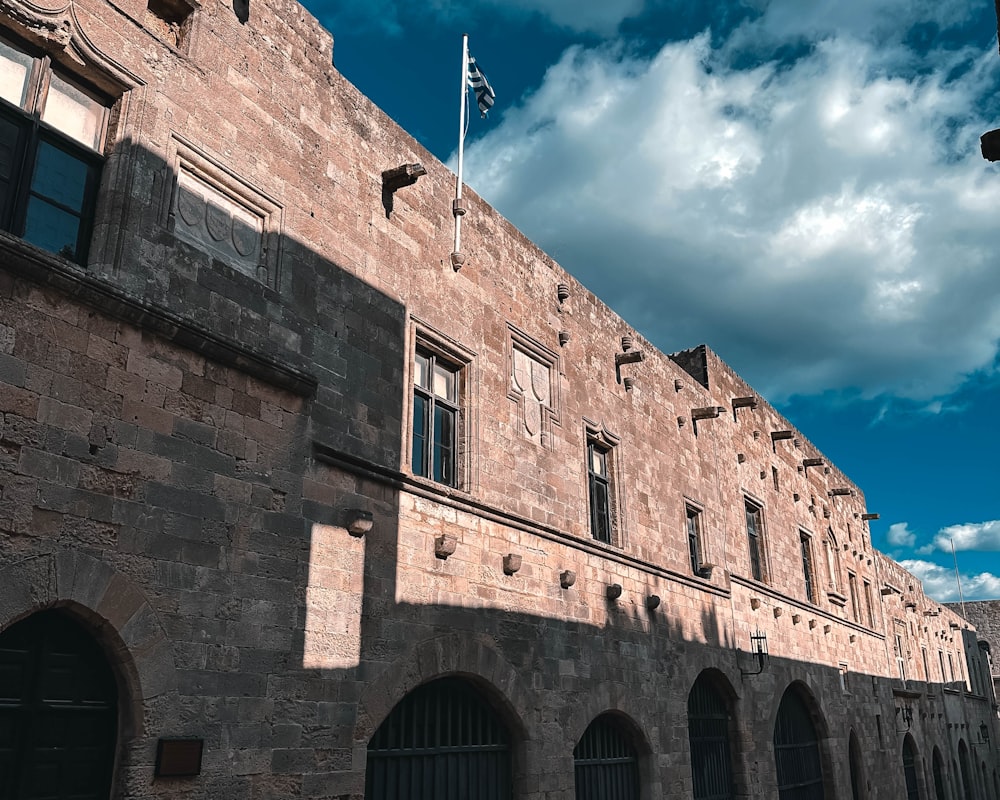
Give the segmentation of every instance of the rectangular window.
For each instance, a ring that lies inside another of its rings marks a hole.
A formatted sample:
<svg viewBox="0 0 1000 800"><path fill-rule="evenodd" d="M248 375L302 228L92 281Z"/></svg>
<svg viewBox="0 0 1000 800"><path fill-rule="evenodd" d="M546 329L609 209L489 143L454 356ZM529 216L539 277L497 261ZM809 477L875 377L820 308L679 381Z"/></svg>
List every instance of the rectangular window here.
<svg viewBox="0 0 1000 800"><path fill-rule="evenodd" d="M906 628L904 622L896 621L894 624L894 636L893 640L894 652L897 664L897 668L900 679L906 680L906 649L905 645L906 635Z"/></svg>
<svg viewBox="0 0 1000 800"><path fill-rule="evenodd" d="M749 500L745 498L745 511L751 574L755 580L764 581L766 574L764 558L762 508Z"/></svg>
<svg viewBox="0 0 1000 800"><path fill-rule="evenodd" d="M53 71L49 57L33 57L0 40L0 228L16 235L41 248L80 263L85 262L103 163L102 150L109 114L104 104L86 91Z"/></svg>
<svg viewBox="0 0 1000 800"><path fill-rule="evenodd" d="M942 684L947 681L945 667L944 655L943 651L939 650L938 652L939 658L940 676Z"/></svg>
<svg viewBox="0 0 1000 800"><path fill-rule="evenodd" d="M930 673L928 655L926 647L921 647L922 658L924 673L924 680L930 683Z"/></svg>
<svg viewBox="0 0 1000 800"><path fill-rule="evenodd" d="M861 618L857 585L857 577L854 573L848 572L848 579L849 592L853 621L861 623Z"/></svg>
<svg viewBox="0 0 1000 800"><path fill-rule="evenodd" d="M429 351L418 348L414 360L413 419L411 466L413 473L449 486L457 486L457 450L460 368Z"/></svg>
<svg viewBox="0 0 1000 800"><path fill-rule="evenodd" d="M849 688L848 677L849 667L846 662L839 662L839 671L840 683L842 691L846 693L849 692Z"/></svg>
<svg viewBox="0 0 1000 800"><path fill-rule="evenodd" d="M811 549L811 542L808 534L800 531L800 542L802 562L806 595L807 599L812 603L816 602L814 573Z"/></svg>
<svg viewBox="0 0 1000 800"><path fill-rule="evenodd" d="M690 563L693 574L701 575L702 566L701 547L701 514L700 510L690 505L686 505L686 517L688 548Z"/></svg>
<svg viewBox="0 0 1000 800"><path fill-rule="evenodd" d="M874 610L871 583L864 579L863 586L867 616L867 620L870 628L875 629Z"/></svg>
<svg viewBox="0 0 1000 800"><path fill-rule="evenodd" d="M591 532L594 539L607 543L612 543L612 508L611 477L609 469L610 448L592 440L588 445L587 455L588 465L588 480L591 523Z"/></svg>

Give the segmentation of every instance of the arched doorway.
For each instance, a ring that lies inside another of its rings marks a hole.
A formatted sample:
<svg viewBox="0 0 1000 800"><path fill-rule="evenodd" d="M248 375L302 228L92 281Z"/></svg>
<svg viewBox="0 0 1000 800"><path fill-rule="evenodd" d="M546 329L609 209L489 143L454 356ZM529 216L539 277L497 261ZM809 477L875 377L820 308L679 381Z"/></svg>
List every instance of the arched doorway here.
<svg viewBox="0 0 1000 800"><path fill-rule="evenodd" d="M435 680L416 688L400 701L375 732L368 745L365 797L369 800L393 800L404 797L414 800L467 800L473 798L488 800L508 800L511 796L510 734L484 697L466 680L454 676Z"/></svg>
<svg viewBox="0 0 1000 800"><path fill-rule="evenodd" d="M693 800L730 800L734 795L734 789L730 740L730 714L726 699L709 673L703 672L698 678L690 691L688 699L688 724L693 792Z"/></svg>
<svg viewBox="0 0 1000 800"><path fill-rule="evenodd" d="M972 776L969 764L969 758L968 749L963 739L959 741L959 764L961 780L963 788L963 797L967 800L975 800L975 795L972 783Z"/></svg>
<svg viewBox="0 0 1000 800"><path fill-rule="evenodd" d="M825 796L823 771L817 731L808 708L799 691L793 686L785 691L778 709L774 732L774 747L779 795L779 800L823 800Z"/></svg>
<svg viewBox="0 0 1000 800"><path fill-rule="evenodd" d="M34 614L0 633L0 780L4 783L0 792L5 800L30 800L37 798L85 800L107 800L110 791L117 736L117 685L112 669L98 644L84 627L63 611L48 610Z"/></svg>
<svg viewBox="0 0 1000 800"><path fill-rule="evenodd" d="M942 757L939 748L935 745L932 755L932 769L935 791L935 796L936 800L946 800L944 773L944 766Z"/></svg>
<svg viewBox="0 0 1000 800"><path fill-rule="evenodd" d="M912 735L907 734L903 740L902 757L906 795L906 800L920 800L920 796L917 777L917 759L915 746Z"/></svg>
<svg viewBox="0 0 1000 800"><path fill-rule="evenodd" d="M573 751L575 770L575 800L639 800L639 788L638 752L619 720L612 713L599 716L591 722Z"/></svg>
<svg viewBox="0 0 1000 800"><path fill-rule="evenodd" d="M849 737L849 765L852 796L852 800L863 800L867 797L863 766L863 759L857 735L852 728Z"/></svg>

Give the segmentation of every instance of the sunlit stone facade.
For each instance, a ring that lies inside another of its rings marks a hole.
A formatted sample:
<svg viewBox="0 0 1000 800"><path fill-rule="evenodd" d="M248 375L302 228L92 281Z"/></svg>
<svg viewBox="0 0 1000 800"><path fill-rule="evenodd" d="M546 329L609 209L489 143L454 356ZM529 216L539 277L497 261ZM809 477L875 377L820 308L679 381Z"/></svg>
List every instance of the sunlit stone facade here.
<svg viewBox="0 0 1000 800"><path fill-rule="evenodd" d="M462 270L451 268L454 176L332 67L332 38L295 2L0 2L5 82L0 119L7 154L0 252L0 649L12 679L0 748L20 781L44 749L29 735L31 674L48 674L32 653L72 651L86 669L62 671L68 706L100 716L98 729L62 727L59 777L99 798L345 798L403 796L385 783L416 745L391 739L397 709L468 703L494 739L466 744L499 769L467 795L425 789L418 797L470 796L570 800L612 767L587 754L593 741L620 748L621 797L705 797L715 785L734 798L791 796L783 759L802 767L810 797L896 799L908 781L919 798L999 797L996 714L986 655L968 623L925 596L917 579L872 548L864 493L706 346L664 355L470 191L466 197ZM72 766L78 754L97 767L85 781Z"/></svg>

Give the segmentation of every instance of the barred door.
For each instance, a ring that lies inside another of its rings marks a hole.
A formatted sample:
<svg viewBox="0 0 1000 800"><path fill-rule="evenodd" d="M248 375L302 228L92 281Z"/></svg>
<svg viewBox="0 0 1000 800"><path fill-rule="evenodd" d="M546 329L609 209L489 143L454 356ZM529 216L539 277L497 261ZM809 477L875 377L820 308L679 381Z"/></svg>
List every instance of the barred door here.
<svg viewBox="0 0 1000 800"><path fill-rule="evenodd" d="M105 800L109 797L117 733L117 683L101 649L88 632L71 618L58 611L43 611L26 618L0 634L0 800Z"/></svg>
<svg viewBox="0 0 1000 800"><path fill-rule="evenodd" d="M731 800L733 793L732 765L729 742L729 715L725 700L712 685L709 678L703 675L695 683L688 697L688 719L693 792L693 800Z"/></svg>
<svg viewBox="0 0 1000 800"><path fill-rule="evenodd" d="M511 767L509 734L490 706L470 684L462 679L449 677L436 680L415 689L398 704L374 734L368 746L365 800L508 800L511 796Z"/></svg>
<svg viewBox="0 0 1000 800"><path fill-rule="evenodd" d="M612 716L606 714L598 717L589 725L574 750L576 800L639 800L638 753Z"/></svg>
<svg viewBox="0 0 1000 800"><path fill-rule="evenodd" d="M824 800L823 774L818 741L815 727L803 700L792 688L785 692L780 705L775 725L774 746L779 794L779 800Z"/></svg>

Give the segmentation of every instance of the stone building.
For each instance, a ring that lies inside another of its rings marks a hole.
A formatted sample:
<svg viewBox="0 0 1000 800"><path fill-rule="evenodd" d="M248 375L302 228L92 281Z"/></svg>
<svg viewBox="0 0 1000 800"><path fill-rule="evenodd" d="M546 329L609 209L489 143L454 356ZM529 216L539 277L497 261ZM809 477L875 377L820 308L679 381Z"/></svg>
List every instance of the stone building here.
<svg viewBox="0 0 1000 800"><path fill-rule="evenodd" d="M644 798L999 798L996 708L974 628L924 595L918 581L872 547L863 492L706 346L663 355L470 191L466 196L464 268L450 266L454 176L332 68L332 38L294 1L0 0L0 797L9 798Z"/></svg>

